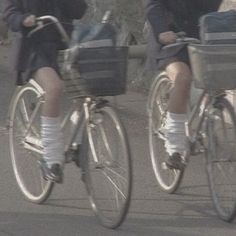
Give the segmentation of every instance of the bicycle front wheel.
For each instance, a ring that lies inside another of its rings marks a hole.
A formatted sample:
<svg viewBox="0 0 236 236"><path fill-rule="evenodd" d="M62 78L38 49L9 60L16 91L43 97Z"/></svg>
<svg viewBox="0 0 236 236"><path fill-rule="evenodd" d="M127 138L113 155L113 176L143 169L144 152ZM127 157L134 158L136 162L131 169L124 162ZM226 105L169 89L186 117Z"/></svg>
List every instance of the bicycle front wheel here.
<svg viewBox="0 0 236 236"><path fill-rule="evenodd" d="M163 127L166 120L166 116L168 108L168 103L172 87L172 83L164 72L157 77L153 83L148 102L149 131L149 147L152 165L153 169L156 179L162 190L168 193L174 193L178 187L181 181L184 171L182 170L169 169L165 163L167 156L166 150L164 145L165 143L163 135L160 132L160 128Z"/></svg>
<svg viewBox="0 0 236 236"><path fill-rule="evenodd" d="M126 133L121 121L112 107L106 105L101 108L99 108L92 112L90 122L87 128L89 146L87 170L85 170L85 182L90 201L92 208L102 225L109 228L115 228L121 225L125 218L129 209L132 185L132 170L130 150Z"/></svg>
<svg viewBox="0 0 236 236"><path fill-rule="evenodd" d="M42 148L40 144L41 137L40 132L40 109L43 101L40 93L33 86L27 85L18 91L12 104L10 113L9 136L9 142L10 152L13 168L17 183L21 191L27 200L36 203L42 203L47 199L51 192L53 187L53 183L49 181L45 181L42 176L38 162L42 155Z"/></svg>
<svg viewBox="0 0 236 236"><path fill-rule="evenodd" d="M233 220L236 214L236 119L234 110L232 106L229 101L224 98L219 98L213 106L214 107L209 108L209 114L207 124L208 143L207 158L207 171L209 183L210 190L214 205L219 216L222 220L229 222Z"/></svg>

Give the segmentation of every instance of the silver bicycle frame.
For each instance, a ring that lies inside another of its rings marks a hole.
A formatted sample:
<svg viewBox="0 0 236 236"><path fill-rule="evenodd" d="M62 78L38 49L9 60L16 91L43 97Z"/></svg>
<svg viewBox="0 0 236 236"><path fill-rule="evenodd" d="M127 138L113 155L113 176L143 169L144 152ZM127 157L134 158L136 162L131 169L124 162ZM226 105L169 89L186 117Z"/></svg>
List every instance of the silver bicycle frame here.
<svg viewBox="0 0 236 236"><path fill-rule="evenodd" d="M185 129L186 135L191 142L194 142L199 131L203 122L206 108L208 103L208 99L206 97L206 91L203 91L200 95L198 99L196 104L194 106L191 112L190 113L189 117L186 123L185 124ZM191 134L191 127L194 120L196 119L197 113L198 112L201 105L202 103L203 105L202 109L201 107L201 112L199 115L199 120L197 124L197 127L194 133L195 134ZM204 101L205 99L205 103Z"/></svg>
<svg viewBox="0 0 236 236"><path fill-rule="evenodd" d="M64 129L65 125L68 124L69 121L74 111L79 111L79 117L75 124L75 126L73 131L70 135L68 144L65 147L65 152L69 151L75 141L79 143L77 144L80 144L82 140L82 136L85 124L85 112L82 105L81 105L79 110L78 108L78 100L75 100L74 103L67 114L64 118L61 124L61 128Z"/></svg>
<svg viewBox="0 0 236 236"><path fill-rule="evenodd" d="M195 144L197 144L200 140L200 146L202 146L201 139L204 132L203 127L204 129L204 123L208 117L208 111L209 111L208 107L212 105L214 103L216 96L215 92L209 92L204 90L199 97L196 104L192 110L189 117L188 121L185 124L185 128L187 139L189 140L190 146L190 155L193 156L198 154L204 152L204 149L194 149L196 148ZM191 128L193 124L193 121L198 117L199 119L196 124L196 129L195 127L193 131ZM200 113L198 113L199 111L200 109Z"/></svg>

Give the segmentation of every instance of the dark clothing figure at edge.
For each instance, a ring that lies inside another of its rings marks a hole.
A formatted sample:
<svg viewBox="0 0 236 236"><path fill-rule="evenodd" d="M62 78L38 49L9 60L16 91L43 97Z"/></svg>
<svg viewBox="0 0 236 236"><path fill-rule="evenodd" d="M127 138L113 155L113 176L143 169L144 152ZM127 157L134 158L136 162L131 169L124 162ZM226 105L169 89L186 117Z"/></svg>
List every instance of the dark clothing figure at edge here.
<svg viewBox="0 0 236 236"><path fill-rule="evenodd" d="M33 28L23 26L23 22L28 16L33 15L37 16L50 15L57 17L63 24L68 34L70 35L72 28L72 19L80 19L84 14L87 6L84 0L11 0L3 0L4 2L3 18L7 23L10 29L14 32L16 32L16 38L13 44L12 55L12 62L17 80L17 84L21 84L27 81L33 72L44 66L50 66L58 71L56 62L57 50L63 48L63 45L60 40L60 36L55 29L55 26L51 25L47 27L43 30L38 32L31 38L27 38L27 34ZM37 54L42 54L38 58Z"/></svg>
<svg viewBox="0 0 236 236"><path fill-rule="evenodd" d="M217 11L222 1L223 0L146 0L145 10L150 30L149 31L149 35L147 55L147 69L154 71L165 70L167 76L173 84L168 103L168 109L164 126L162 132L165 138L166 160L166 165L171 169L182 169L186 166L185 158L188 149L186 140L185 127L185 123L187 119L187 106L189 99L192 75L186 45L174 44L176 41L178 32L185 32L187 37L199 38L199 33L198 22L200 17L207 13ZM175 46L169 47L164 47L172 43Z"/></svg>
<svg viewBox="0 0 236 236"><path fill-rule="evenodd" d="M188 37L192 37L199 38L199 31L198 22L200 17L205 14L210 12L217 11L223 0L146 0L145 10L146 12L146 17L149 23L150 27L148 38L148 56L150 60L150 68L157 69L156 59L162 59L170 57L175 55L179 52L180 48L176 48L173 50L163 51L161 49L163 45L159 40L159 34L168 31L179 32L184 31ZM167 63L161 63L163 67Z"/></svg>
<svg viewBox="0 0 236 236"><path fill-rule="evenodd" d="M63 183L63 169L65 162L64 145L64 137L61 128L60 122L61 102L61 98L63 94L64 83L59 72L57 61L58 50L65 48L57 31L55 25L49 24L43 30L36 33L31 37L27 37L29 32L35 27L37 17L45 15L51 15L56 17L63 25L69 36L73 28L72 23L72 19L80 19L85 12L87 6L85 0L4 0L4 19L11 30L17 33L16 41L14 42L13 57L14 61L13 63L17 84L22 85L32 78L41 86L44 92L44 101L41 107L41 131L40 131L43 150L42 157L39 162L43 178L58 183Z"/></svg>

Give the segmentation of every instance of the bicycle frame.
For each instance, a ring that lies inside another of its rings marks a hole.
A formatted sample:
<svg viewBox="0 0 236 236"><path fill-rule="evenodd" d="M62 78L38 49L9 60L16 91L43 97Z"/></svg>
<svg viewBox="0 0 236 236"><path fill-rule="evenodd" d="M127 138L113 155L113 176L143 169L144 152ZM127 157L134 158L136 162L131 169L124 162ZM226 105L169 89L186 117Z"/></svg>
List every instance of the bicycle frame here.
<svg viewBox="0 0 236 236"><path fill-rule="evenodd" d="M192 143L195 141L196 141L197 134L198 134L200 130L204 119L206 107L207 107L208 101L205 100L205 104L204 101L205 98L206 100L206 95L207 95L206 91L203 91L200 95L197 101L197 102L194 106L191 112L190 113L188 120L185 125L186 136L187 136L191 143ZM191 129L193 122L195 119L197 115L197 111L198 112L201 105L202 103L203 105L202 110L200 114L199 113L199 118L200 118L197 124L197 127L194 133L191 132Z"/></svg>
<svg viewBox="0 0 236 236"><path fill-rule="evenodd" d="M203 90L189 115L189 117L186 123L185 124L185 130L187 138L190 144L190 155L196 155L205 151L206 150L199 149L201 150L196 151L196 145L199 141L201 145L202 134L201 133L204 121L207 119L208 115L208 106L213 103L217 97L216 93L215 91L211 92L204 90ZM195 121L198 116L199 120L197 122L196 127L194 130L192 129L193 121ZM200 113L197 112L200 110Z"/></svg>
<svg viewBox="0 0 236 236"><path fill-rule="evenodd" d="M78 100L74 100L73 99L74 103L71 107L69 111L63 119L62 123L61 124L61 129L64 129L66 125L67 124L68 124L70 119L74 112L79 110L80 112L79 118L77 119L75 123L75 127L72 133L70 134L69 141L65 148L65 152L67 153L73 145L73 144L75 140L79 141L80 144L81 142L83 127L85 123L84 109L78 109ZM79 137L79 139L76 138Z"/></svg>
<svg viewBox="0 0 236 236"><path fill-rule="evenodd" d="M89 136L93 135L91 133L90 114L92 110L96 107L97 103L96 101L89 97L85 97L87 98L74 99L73 104L70 108L68 112L63 119L61 125L61 129L64 129L67 124L68 124L73 112L78 111L80 112L78 120L76 120L74 129L72 133L70 134L68 143L65 147L66 157L70 150L73 150L73 146L76 139L76 144L81 144L82 140L82 136L85 128L88 135L88 139L90 144L92 154L95 163L98 163L98 159L96 151L93 144L93 139ZM38 100L35 108L31 116L31 117L26 116L27 112L24 110L26 105L22 104L21 108L20 108L24 118L27 122L26 132L25 133L24 148L28 149L28 150L36 152L42 155L42 145L41 141L35 137L28 135L32 127L33 122L36 116L36 115L44 101L43 98L44 92L40 86L35 80L30 80L29 84L37 91L39 100ZM84 101L81 103L81 99ZM10 123L11 125L11 118ZM24 101L21 102L24 103ZM25 87L20 87L23 88Z"/></svg>
<svg viewBox="0 0 236 236"><path fill-rule="evenodd" d="M82 133L86 124L86 130L88 134L88 138L91 145L89 146L94 147L94 145L90 142L93 142L91 137L90 116L90 111L96 106L96 102L93 102L93 98L88 97L83 99L83 105L80 110L80 116L78 121L76 122L74 130L69 138L69 142L65 148L65 153L67 154L73 146L74 141L79 137L79 141L81 143ZM44 101L43 100L44 91L36 81L32 79L29 82L39 94L40 100L37 104L35 109L30 119L30 120L26 117L27 124L28 123L25 135L25 141L24 146L25 148L42 154L42 145L40 140L31 136L27 136L29 133L32 126L33 121L41 105ZM69 45L70 39L68 35L62 25L56 17L48 15L36 18L37 25L38 26L28 33L27 37L31 37L34 33L42 29L46 26L45 21L49 21L55 25L61 37L62 41ZM67 114L63 119L61 126L61 130L65 127L74 111L78 110L78 100L81 98L77 98ZM91 149L95 162L98 162L98 158L96 152L94 148ZM15 92L13 96L12 101L13 101L19 90L23 86L20 86ZM109 18L110 13L105 13L104 20ZM23 114L26 114L26 112L22 111Z"/></svg>

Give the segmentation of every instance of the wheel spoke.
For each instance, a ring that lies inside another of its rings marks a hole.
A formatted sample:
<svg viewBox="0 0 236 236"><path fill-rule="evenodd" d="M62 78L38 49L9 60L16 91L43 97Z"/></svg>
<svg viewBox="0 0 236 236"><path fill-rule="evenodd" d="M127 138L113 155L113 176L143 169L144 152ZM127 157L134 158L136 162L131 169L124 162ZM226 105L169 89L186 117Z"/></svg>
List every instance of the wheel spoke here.
<svg viewBox="0 0 236 236"><path fill-rule="evenodd" d="M15 97L11 110L10 117L9 140L10 147L10 151L14 173L19 187L24 196L30 201L37 203L41 203L47 199L50 194L52 190L53 184L50 182L45 181L42 177L42 174L39 168L38 160L41 159L41 152L35 143L30 141L30 136L35 140L40 141L40 114L39 110L41 106L41 97L36 89L33 87L27 85L22 87L18 92ZM31 135L26 137L26 133L27 134Z"/></svg>
<svg viewBox="0 0 236 236"><path fill-rule="evenodd" d="M106 133L103 126L100 124L98 125L100 130L104 145L105 145L107 152L108 155L110 160L111 160L113 159L112 154L112 152L110 148Z"/></svg>
<svg viewBox="0 0 236 236"><path fill-rule="evenodd" d="M208 125L208 129L209 145L207 159L208 157L208 166L207 170L209 182L212 198L216 208L218 214L220 218L226 221L230 221L234 219L236 212L236 173L235 169L236 161L235 157L236 149L235 145L236 141L236 119L234 109L230 103L226 99L222 98L218 101L220 109L213 108L209 120Z"/></svg>
<svg viewBox="0 0 236 236"><path fill-rule="evenodd" d="M88 192L90 196L90 200L95 213L105 227L112 228L116 228L124 221L129 207L131 194L131 163L129 145L125 131L115 111L110 106L105 106L98 111L100 117L96 118L90 133L88 136L91 140L89 141L90 147L88 166L88 168L85 172L86 181L85 181ZM92 156L96 153L97 160Z"/></svg>
<svg viewBox="0 0 236 236"><path fill-rule="evenodd" d="M149 142L150 152L153 170L158 183L164 192L172 193L176 190L181 180L184 171L177 171L169 169L165 165L165 161L167 157L166 149L164 144L165 140L164 134L160 136L160 128L164 126L166 119L166 115L168 108L168 102L170 95L171 90L173 85L166 75L162 74L156 78L153 83L149 97L149 130Z"/></svg>
<svg viewBox="0 0 236 236"><path fill-rule="evenodd" d="M126 198L125 194L120 190L120 189L115 182L116 181L113 181L111 177L103 170L102 171L102 172L104 175L109 181L112 185L125 200Z"/></svg>

